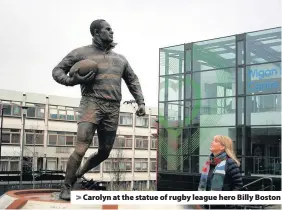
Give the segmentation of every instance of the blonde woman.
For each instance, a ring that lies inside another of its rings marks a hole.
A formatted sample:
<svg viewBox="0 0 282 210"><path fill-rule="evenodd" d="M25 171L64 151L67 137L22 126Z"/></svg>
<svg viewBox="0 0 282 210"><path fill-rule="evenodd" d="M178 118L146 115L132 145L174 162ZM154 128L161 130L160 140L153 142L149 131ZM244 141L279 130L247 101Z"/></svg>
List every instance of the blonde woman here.
<svg viewBox="0 0 282 210"><path fill-rule="evenodd" d="M243 185L242 176L239 168L240 164L234 152L233 147L233 143L231 139L226 136L218 135L214 137L214 138L210 146L210 150L212 154L211 154L209 158L205 163L202 169L200 181L198 189L200 191L239 191ZM228 206L213 206L213 205L208 208L217 208L222 207L226 208Z"/></svg>

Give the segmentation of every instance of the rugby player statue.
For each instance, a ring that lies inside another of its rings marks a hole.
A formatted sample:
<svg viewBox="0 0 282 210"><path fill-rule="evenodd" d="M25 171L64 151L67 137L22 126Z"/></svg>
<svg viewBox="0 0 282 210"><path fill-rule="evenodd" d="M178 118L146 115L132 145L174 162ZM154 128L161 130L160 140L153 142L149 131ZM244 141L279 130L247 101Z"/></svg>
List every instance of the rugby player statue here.
<svg viewBox="0 0 282 210"><path fill-rule="evenodd" d="M104 19L99 19L92 22L90 26L90 32L93 38L93 44L75 49L65 56L52 72L53 79L60 84L67 86L71 86L80 85L82 95L79 107L79 116L75 149L68 159L65 178L59 197L64 200L70 200L70 192L79 177L80 178L87 172L108 158L113 146L116 136L117 129L119 121L120 104L122 96L121 91L121 81L124 80L128 88L139 107L136 112L137 116L145 116L145 107L144 98L138 78L132 69L129 63L124 56L114 52L113 49L116 45L113 41L113 32L111 26ZM97 132L99 144L98 151L90 156L82 167L80 167L82 159L92 141L97 129Z"/></svg>

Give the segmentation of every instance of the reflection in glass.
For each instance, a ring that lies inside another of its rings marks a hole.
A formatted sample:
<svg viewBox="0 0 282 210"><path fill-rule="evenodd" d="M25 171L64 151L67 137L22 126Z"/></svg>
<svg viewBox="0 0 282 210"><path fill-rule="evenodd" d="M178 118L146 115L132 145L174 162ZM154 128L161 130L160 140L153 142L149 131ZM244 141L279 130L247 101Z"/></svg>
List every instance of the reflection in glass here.
<svg viewBox="0 0 282 210"><path fill-rule="evenodd" d="M236 131L235 127L210 127L206 128L197 128L195 132L194 130L192 137L191 138L191 150L192 154L196 154L193 152L199 149L199 153L194 156L195 155L191 155L193 159L192 162L197 162L197 159L199 159L199 163L198 164L193 166L193 172L197 172L196 173L200 172L204 163L207 159L207 158L210 154L210 145L215 135L223 135L228 136L234 141L232 142L236 142ZM195 169L197 170L199 171L195 171Z"/></svg>
<svg viewBox="0 0 282 210"><path fill-rule="evenodd" d="M247 131L247 136L251 136L250 137L249 141L246 141L246 147L251 149L246 150L247 155L246 160L246 169L247 173L254 174L264 174L281 175L281 126L257 126L259 127L252 126Z"/></svg>
<svg viewBox="0 0 282 210"><path fill-rule="evenodd" d="M235 73L235 69L231 68L232 69L218 70L213 71L197 72L193 73L192 89L193 93L192 96L194 99L199 98L209 98L222 97L235 96L236 90Z"/></svg>
<svg viewBox="0 0 282 210"><path fill-rule="evenodd" d="M159 103L159 126L165 128L170 127L174 128L175 127L182 127L184 118L183 116L184 106L183 101L175 101L166 103L166 107L164 104L165 103Z"/></svg>
<svg viewBox="0 0 282 210"><path fill-rule="evenodd" d="M275 62L277 63L272 63L266 64L247 66L246 69L246 88L247 94L253 94L270 93L274 93L281 92L281 63L279 62Z"/></svg>
<svg viewBox="0 0 282 210"><path fill-rule="evenodd" d="M235 98L231 97L229 98L205 99L203 100L193 100L192 105L192 122L193 126L231 126L235 125L235 113L236 107Z"/></svg>
<svg viewBox="0 0 282 210"><path fill-rule="evenodd" d="M183 100L184 94L184 75L172 75L168 76L160 77L159 92L159 100L162 101L182 100Z"/></svg>
<svg viewBox="0 0 282 210"><path fill-rule="evenodd" d="M244 94L244 90L245 92L244 87L244 68L238 68L237 70L237 74L238 90L238 95L243 94Z"/></svg>
<svg viewBox="0 0 282 210"><path fill-rule="evenodd" d="M276 125L281 124L281 95L279 94L271 94L269 95L261 95L247 96L246 99L246 107L247 111L246 115L247 119L247 125Z"/></svg>
<svg viewBox="0 0 282 210"><path fill-rule="evenodd" d="M161 49L160 52L160 75L178 74L184 72L184 45L178 45L180 46L175 46Z"/></svg>
<svg viewBox="0 0 282 210"><path fill-rule="evenodd" d="M231 36L233 37L228 37L199 42L193 44L193 71L202 71L206 70L224 68L229 67L233 67L237 64L235 59L236 55L236 43L235 36Z"/></svg>
<svg viewBox="0 0 282 210"><path fill-rule="evenodd" d="M244 43L243 41L239 41L238 43L237 41L237 64L240 65L244 64Z"/></svg>
<svg viewBox="0 0 282 210"><path fill-rule="evenodd" d="M267 30L257 32L247 33L246 38L246 59L247 59L246 63L249 64L255 64L269 62L277 61L281 60L281 28L277 28L273 29Z"/></svg>

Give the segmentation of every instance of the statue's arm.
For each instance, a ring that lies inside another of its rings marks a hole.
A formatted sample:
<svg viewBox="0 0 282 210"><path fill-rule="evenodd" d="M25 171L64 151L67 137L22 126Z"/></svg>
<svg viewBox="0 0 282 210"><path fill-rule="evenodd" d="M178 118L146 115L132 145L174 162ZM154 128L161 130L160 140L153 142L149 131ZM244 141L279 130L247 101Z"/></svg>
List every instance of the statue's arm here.
<svg viewBox="0 0 282 210"><path fill-rule="evenodd" d="M138 77L137 76L134 72L129 63L126 60L125 68L123 74L123 78L130 92L134 98L138 105L142 104L146 104L144 102L144 99L141 87L139 81Z"/></svg>
<svg viewBox="0 0 282 210"><path fill-rule="evenodd" d="M72 78L67 75L71 68L75 63L79 61L78 57L76 54L75 50L74 50L71 52L63 58L57 66L53 69L52 74L53 79L58 83L67 86L74 86L75 84L73 82Z"/></svg>

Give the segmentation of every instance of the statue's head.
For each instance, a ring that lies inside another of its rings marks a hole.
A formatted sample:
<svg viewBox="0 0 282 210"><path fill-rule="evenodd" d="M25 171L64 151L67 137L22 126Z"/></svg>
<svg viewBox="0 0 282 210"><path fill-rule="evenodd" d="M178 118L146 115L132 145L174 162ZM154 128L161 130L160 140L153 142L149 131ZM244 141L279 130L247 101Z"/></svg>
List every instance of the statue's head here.
<svg viewBox="0 0 282 210"><path fill-rule="evenodd" d="M93 38L98 38L104 43L112 43L113 41L113 36L114 32L113 32L111 27L109 23L102 19L97 19L92 22L90 26L90 32Z"/></svg>

